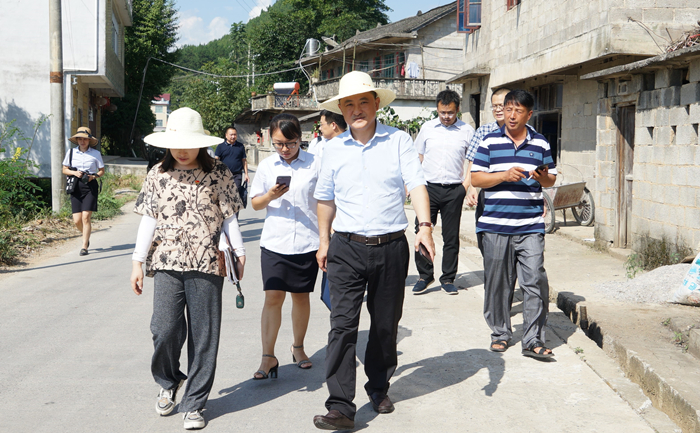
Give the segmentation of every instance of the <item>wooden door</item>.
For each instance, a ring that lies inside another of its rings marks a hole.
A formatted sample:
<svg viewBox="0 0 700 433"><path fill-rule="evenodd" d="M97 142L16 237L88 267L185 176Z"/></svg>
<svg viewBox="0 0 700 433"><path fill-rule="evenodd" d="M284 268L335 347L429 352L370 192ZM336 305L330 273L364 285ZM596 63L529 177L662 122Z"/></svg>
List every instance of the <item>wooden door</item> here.
<svg viewBox="0 0 700 433"><path fill-rule="evenodd" d="M636 106L630 106L618 107L617 111L618 115L618 131L616 155L617 199L617 223L616 238L614 243L617 248L627 248L630 237L632 213L633 170L634 154L634 141L635 119Z"/></svg>

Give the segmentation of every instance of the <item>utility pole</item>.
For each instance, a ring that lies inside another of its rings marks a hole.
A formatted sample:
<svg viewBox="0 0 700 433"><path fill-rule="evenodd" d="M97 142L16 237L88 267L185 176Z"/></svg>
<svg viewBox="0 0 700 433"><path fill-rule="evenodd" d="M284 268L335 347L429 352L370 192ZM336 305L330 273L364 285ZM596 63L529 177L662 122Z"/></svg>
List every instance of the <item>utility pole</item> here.
<svg viewBox="0 0 700 433"><path fill-rule="evenodd" d="M247 88L250 88L250 69L251 45L249 42L248 51L248 57L247 62L248 72L246 76L246 80Z"/></svg>
<svg viewBox="0 0 700 433"><path fill-rule="evenodd" d="M51 185L52 209L55 214L60 211L64 195L64 177L62 173L62 164L65 153L64 108L64 83L62 49L62 33L61 0L49 0L50 64L51 136Z"/></svg>

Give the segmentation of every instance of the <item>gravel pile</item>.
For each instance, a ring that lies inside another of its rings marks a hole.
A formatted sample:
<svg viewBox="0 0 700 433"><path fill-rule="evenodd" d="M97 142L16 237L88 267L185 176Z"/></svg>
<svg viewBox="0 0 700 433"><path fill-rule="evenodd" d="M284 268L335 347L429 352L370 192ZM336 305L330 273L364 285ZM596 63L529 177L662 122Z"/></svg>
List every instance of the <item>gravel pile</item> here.
<svg viewBox="0 0 700 433"><path fill-rule="evenodd" d="M633 279L622 282L607 282L596 285L595 288L599 291L617 300L622 301L640 303L652 303L661 304L670 300L677 288L681 285L686 274L691 266L691 264L675 264L677 265L664 266L641 275Z"/></svg>

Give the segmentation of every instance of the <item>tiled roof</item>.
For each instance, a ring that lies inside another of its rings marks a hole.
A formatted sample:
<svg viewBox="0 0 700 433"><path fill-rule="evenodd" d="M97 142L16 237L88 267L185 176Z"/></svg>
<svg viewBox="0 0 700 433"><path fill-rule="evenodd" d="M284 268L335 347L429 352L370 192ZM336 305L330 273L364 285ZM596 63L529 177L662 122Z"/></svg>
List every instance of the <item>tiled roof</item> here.
<svg viewBox="0 0 700 433"><path fill-rule="evenodd" d="M404 33L409 34L439 19L448 14L456 11L456 1L452 1L451 3L437 7L419 15L412 16L398 21L358 33L342 43L341 45L349 43L353 41L368 40L376 40L384 36L393 35Z"/></svg>

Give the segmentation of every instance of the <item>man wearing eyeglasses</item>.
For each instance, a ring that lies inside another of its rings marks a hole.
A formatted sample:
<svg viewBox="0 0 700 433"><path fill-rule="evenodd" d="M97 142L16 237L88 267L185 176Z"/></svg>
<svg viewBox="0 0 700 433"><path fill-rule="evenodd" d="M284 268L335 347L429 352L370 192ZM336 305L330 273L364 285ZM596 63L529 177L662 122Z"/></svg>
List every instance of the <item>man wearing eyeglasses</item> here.
<svg viewBox="0 0 700 433"><path fill-rule="evenodd" d="M506 88L501 88L492 93L491 100L492 113L495 121L479 127L473 136L467 152L467 158L469 162L467 175L470 185L467 195L466 201L469 206L476 206L475 221L482 215L484 207L484 200L483 191L480 191L471 184L471 172L473 161L480 143L487 135L498 130L504 125L505 121L504 108L503 104L506 94L511 91ZM483 233L477 233L477 239L478 247L483 257L483 246L482 241L483 237Z"/></svg>
<svg viewBox="0 0 700 433"><path fill-rule="evenodd" d="M438 211L441 215L443 243L442 274L439 280L443 291L450 295L457 295L458 291L454 283L458 265L460 223L464 199L469 186L469 179L464 169L469 144L474 134L474 128L457 117L460 105L460 97L455 91L447 89L440 92L436 99L438 118L426 122L421 128L415 142L415 146L421 161L427 183L427 189L430 201L430 217L433 224L437 222ZM432 262L416 251L415 261L419 274L419 279L413 288L413 295L423 294L434 280L434 268ZM416 219L416 233L418 230L418 219Z"/></svg>
<svg viewBox="0 0 700 433"><path fill-rule="evenodd" d="M535 358L549 358L553 356L552 350L546 347L545 328L548 314L549 294L548 280L544 267L544 229L542 188L551 187L555 182L557 174L549 145L544 136L530 130L526 125L532 115L534 100L531 94L520 89L507 93L504 102L505 123L502 128L486 136L480 144L473 162L472 175L472 184L485 190L485 205L483 214L477 222L477 233L483 233L484 281L484 317L492 331L490 350L503 353L508 347L512 338L510 310L516 277L523 293L523 334L521 342L523 355Z"/></svg>
<svg viewBox="0 0 700 433"><path fill-rule="evenodd" d="M347 124L344 119L343 116L324 109L320 113L320 119L319 124L320 136L310 143L307 152L314 154L320 159L323 157L323 152L326 142L343 133L347 128Z"/></svg>

